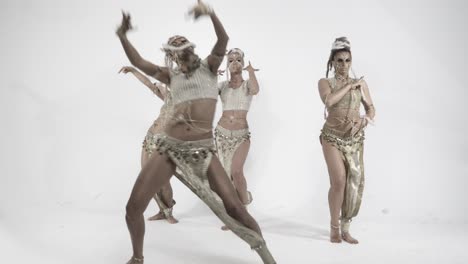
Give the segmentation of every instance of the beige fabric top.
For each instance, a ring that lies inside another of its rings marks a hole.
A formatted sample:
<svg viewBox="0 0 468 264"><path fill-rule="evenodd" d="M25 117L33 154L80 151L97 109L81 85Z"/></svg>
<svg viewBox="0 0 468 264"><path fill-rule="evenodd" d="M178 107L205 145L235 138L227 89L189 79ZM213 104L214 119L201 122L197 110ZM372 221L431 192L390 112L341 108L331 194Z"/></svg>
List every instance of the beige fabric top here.
<svg viewBox="0 0 468 264"><path fill-rule="evenodd" d="M217 99L218 95L217 84L217 75L211 72L209 68L207 60L201 60L200 67L193 72L191 76L187 77L184 73L180 72L171 72L171 83L170 83L172 99L172 103L175 105L187 101L206 98Z"/></svg>
<svg viewBox="0 0 468 264"><path fill-rule="evenodd" d="M230 110L244 110L248 111L250 107L253 95L249 94L248 85L248 80L242 82L241 87L235 88L229 88L229 81L224 81L218 84L218 87L223 108L223 111Z"/></svg>

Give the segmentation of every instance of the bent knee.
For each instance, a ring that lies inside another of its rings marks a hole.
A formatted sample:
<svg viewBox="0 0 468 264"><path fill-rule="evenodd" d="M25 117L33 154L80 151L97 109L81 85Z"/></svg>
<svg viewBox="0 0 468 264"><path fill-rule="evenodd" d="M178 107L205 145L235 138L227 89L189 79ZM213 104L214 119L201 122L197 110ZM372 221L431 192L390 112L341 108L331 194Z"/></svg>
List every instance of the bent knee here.
<svg viewBox="0 0 468 264"><path fill-rule="evenodd" d="M230 216L236 219L237 219L242 215L245 210L245 207L240 203L237 205L226 206L226 211L228 214Z"/></svg>
<svg viewBox="0 0 468 264"><path fill-rule="evenodd" d="M133 218L139 215L143 214L145 207L142 205L136 202L132 201L128 201L127 205L126 206L126 216L129 218Z"/></svg>

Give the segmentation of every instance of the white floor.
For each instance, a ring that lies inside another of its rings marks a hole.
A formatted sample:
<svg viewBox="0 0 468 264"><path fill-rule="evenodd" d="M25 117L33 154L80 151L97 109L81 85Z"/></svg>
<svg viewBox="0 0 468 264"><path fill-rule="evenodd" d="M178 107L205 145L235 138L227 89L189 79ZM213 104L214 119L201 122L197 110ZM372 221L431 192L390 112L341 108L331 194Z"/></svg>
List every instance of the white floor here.
<svg viewBox="0 0 468 264"><path fill-rule="evenodd" d="M328 228L324 223L320 225L303 218L295 219L289 215L282 218L269 217L253 209L253 213L262 227L270 249L280 264L333 263L467 263L468 259L467 244L468 226L436 224L382 224L355 221L353 232L361 241L360 245L332 244L327 241ZM55 208L32 208L15 215L0 215L0 241L1 263L125 263L131 254L130 240L124 221L123 212L111 211L107 212L82 209L62 205ZM180 224L170 225L165 222L146 222L145 255L146 263L195 264L247 264L262 263L257 255L242 241L230 232L220 231L220 222L203 207L187 211L177 211ZM148 217L154 208L150 206L146 214Z"/></svg>

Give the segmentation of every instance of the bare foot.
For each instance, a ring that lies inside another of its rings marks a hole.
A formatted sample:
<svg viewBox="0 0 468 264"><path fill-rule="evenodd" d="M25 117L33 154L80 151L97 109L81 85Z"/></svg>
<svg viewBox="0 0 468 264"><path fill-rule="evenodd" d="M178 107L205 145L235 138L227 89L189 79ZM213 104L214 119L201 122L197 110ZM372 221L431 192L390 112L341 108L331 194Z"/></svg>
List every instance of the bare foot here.
<svg viewBox="0 0 468 264"><path fill-rule="evenodd" d="M179 222L178 220L171 215L172 216L167 217L166 220L171 224L175 224Z"/></svg>
<svg viewBox="0 0 468 264"><path fill-rule="evenodd" d="M166 217L162 211L160 211L160 212L153 216L148 219L150 221L154 221L166 219Z"/></svg>
<svg viewBox="0 0 468 264"><path fill-rule="evenodd" d="M330 242L333 243L341 243L342 241L341 236L340 238L339 226L337 226L331 225L330 232Z"/></svg>
<svg viewBox="0 0 468 264"><path fill-rule="evenodd" d="M224 231L228 231L231 229L227 226L225 225L220 228Z"/></svg>
<svg viewBox="0 0 468 264"><path fill-rule="evenodd" d="M358 244L359 242L358 240L352 237L349 233L350 232L343 232L341 235L343 240L351 244Z"/></svg>
<svg viewBox="0 0 468 264"><path fill-rule="evenodd" d="M133 257L125 264L142 264L144 263L144 259L142 258L137 258Z"/></svg>

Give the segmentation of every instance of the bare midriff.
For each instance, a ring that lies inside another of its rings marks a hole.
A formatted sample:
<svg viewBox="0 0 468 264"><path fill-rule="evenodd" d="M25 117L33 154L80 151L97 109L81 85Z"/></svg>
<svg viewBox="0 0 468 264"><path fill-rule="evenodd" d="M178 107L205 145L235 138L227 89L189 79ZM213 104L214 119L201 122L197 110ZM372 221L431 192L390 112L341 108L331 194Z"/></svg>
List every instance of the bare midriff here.
<svg viewBox="0 0 468 264"><path fill-rule="evenodd" d="M151 134L157 134L163 132L164 128L162 120L161 122L161 117L158 117L151 126L148 130Z"/></svg>
<svg viewBox="0 0 468 264"><path fill-rule="evenodd" d="M248 111L244 110L227 110L223 112L222 116L217 124L219 125L226 129L232 130L236 130L248 128L247 117L247 115Z"/></svg>
<svg viewBox="0 0 468 264"><path fill-rule="evenodd" d="M358 131L362 128L363 124L363 120L360 116L359 110L348 108L334 108L329 111L326 122L323 128L325 132L331 133L337 136L341 137L345 137L354 136L354 132Z"/></svg>
<svg viewBox="0 0 468 264"><path fill-rule="evenodd" d="M205 98L201 99L197 99L183 102L176 105L171 110L170 117L167 118L164 131L168 136L185 141L192 141L210 138L213 138L212 127L217 100L209 98Z"/></svg>

